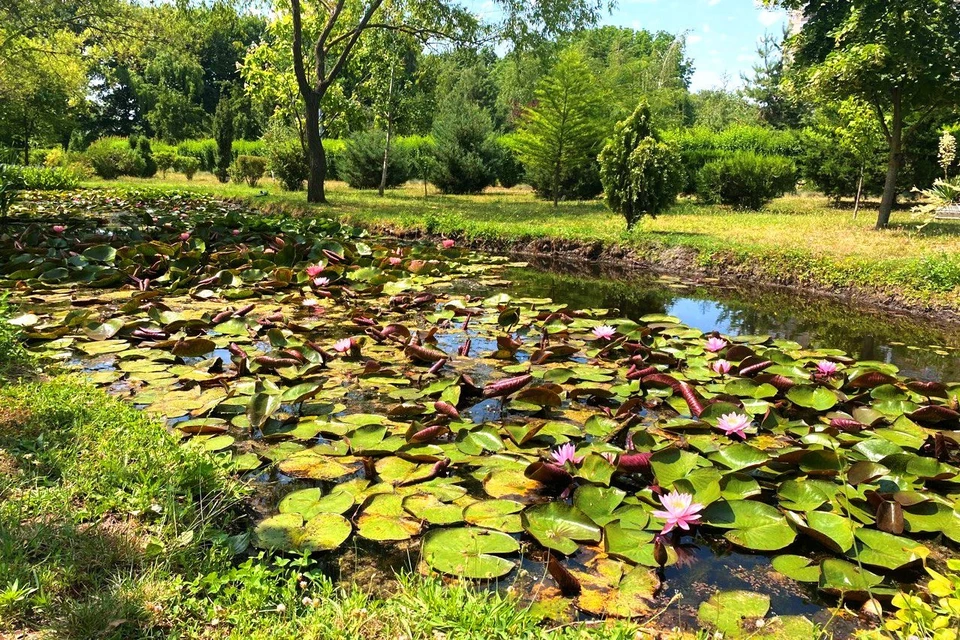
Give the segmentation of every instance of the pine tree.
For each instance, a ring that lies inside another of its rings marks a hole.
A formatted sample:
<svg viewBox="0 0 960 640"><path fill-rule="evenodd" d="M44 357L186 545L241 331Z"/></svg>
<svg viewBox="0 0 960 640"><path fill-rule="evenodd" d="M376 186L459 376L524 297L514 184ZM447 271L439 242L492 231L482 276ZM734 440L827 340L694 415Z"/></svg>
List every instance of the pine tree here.
<svg viewBox="0 0 960 640"><path fill-rule="evenodd" d="M524 111L519 130L512 143L526 170L526 174L533 186L550 197L556 207L564 192L564 185L571 178L595 165L597 154L603 141L604 129L604 99L595 77L584 56L579 50L571 48L564 51L551 71L537 85L534 104Z"/></svg>
<svg viewBox="0 0 960 640"><path fill-rule="evenodd" d="M213 134L217 147L217 155L215 173L220 183L226 183L229 179L229 171L232 161L232 145L234 134L234 117L230 97L225 89L221 94L216 108L213 120Z"/></svg>

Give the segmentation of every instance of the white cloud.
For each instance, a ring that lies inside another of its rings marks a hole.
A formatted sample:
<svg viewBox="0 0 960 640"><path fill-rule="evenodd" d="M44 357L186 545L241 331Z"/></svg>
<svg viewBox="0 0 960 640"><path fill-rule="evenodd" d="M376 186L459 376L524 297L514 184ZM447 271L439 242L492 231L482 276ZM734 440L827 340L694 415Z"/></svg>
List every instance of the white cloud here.
<svg viewBox="0 0 960 640"><path fill-rule="evenodd" d="M721 73L713 70L703 69L695 71L691 79L691 90L695 92L708 89L715 89L722 86L724 79Z"/></svg>
<svg viewBox="0 0 960 640"><path fill-rule="evenodd" d="M702 30L705 33L710 33L711 31L711 26L708 24L704 24Z"/></svg>
<svg viewBox="0 0 960 640"><path fill-rule="evenodd" d="M698 34L691 34L686 37L687 44L697 44L703 40L702 36Z"/></svg>

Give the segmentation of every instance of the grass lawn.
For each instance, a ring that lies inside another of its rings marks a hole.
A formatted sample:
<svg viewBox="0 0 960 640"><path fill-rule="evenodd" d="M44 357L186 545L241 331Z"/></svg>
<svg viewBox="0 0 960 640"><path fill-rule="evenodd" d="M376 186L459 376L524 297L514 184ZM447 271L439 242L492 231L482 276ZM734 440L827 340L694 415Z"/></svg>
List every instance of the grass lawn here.
<svg viewBox="0 0 960 640"><path fill-rule="evenodd" d="M624 246L651 262L681 267L685 264L702 268L716 275L739 275L769 282L792 284L828 290L855 288L887 298L896 297L915 307L938 306L960 309L957 293L960 282L960 222L938 222L922 228L908 211L895 212L890 230L874 231L875 203L868 203L855 221L851 209L830 207L827 199L816 195L793 195L778 199L761 212L742 212L719 206L702 206L686 198L664 215L643 221L629 233L622 218L609 212L601 201L563 203L557 208L535 198L527 189L493 189L476 196L442 196L432 189L425 199L420 184L389 191L382 199L370 191L356 191L339 182L328 183L329 206L308 208L303 193L285 193L268 180L259 189L235 184L220 185L211 174L199 174L192 183L172 174L165 178L88 183L93 186L184 188L251 200L261 206L325 212L372 229L395 231L419 231L470 239L515 242L543 239ZM678 264L677 247L694 252Z"/></svg>

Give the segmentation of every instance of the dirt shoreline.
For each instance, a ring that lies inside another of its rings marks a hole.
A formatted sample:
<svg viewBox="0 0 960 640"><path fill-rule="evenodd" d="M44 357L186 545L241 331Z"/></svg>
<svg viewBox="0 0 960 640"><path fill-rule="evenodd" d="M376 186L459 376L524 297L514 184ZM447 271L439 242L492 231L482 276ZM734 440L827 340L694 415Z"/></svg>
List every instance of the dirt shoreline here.
<svg viewBox="0 0 960 640"><path fill-rule="evenodd" d="M633 248L596 242L583 243L571 240L547 238L529 239L497 239L478 237L441 236L417 230L400 229L386 225L359 224L349 221L374 233L399 239L436 242L448 237L456 240L459 246L526 259L533 257L576 263L589 263L606 267L624 276L643 273L682 277L687 280L700 281L709 278L718 279L720 285L761 287L765 289L795 292L807 296L829 298L860 309L908 316L938 325L960 325L960 309L938 301L915 299L898 292L867 287L839 287L809 280L801 280L788 275L774 280L761 271L740 263L716 261L706 266L699 258L699 252L694 248L670 247L654 252L642 252Z"/></svg>

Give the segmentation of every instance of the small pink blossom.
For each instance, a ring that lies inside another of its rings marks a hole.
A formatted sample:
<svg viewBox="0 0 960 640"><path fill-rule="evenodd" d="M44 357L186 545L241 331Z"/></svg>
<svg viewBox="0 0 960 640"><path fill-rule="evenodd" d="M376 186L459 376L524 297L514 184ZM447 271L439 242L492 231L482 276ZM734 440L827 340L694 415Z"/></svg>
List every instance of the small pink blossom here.
<svg viewBox="0 0 960 640"><path fill-rule="evenodd" d="M63 225L53 225L52 228L52 232L57 235L60 235L64 233L66 229L67 228Z"/></svg>
<svg viewBox="0 0 960 640"><path fill-rule="evenodd" d="M240 235L240 231L239 229L236 229L232 230L232 235L234 236L238 236Z"/></svg>
<svg viewBox="0 0 960 640"><path fill-rule="evenodd" d="M566 443L551 453L552 458L560 465L563 465L567 463L578 464L583 461L583 457L577 457L574 445L571 443Z"/></svg>
<svg viewBox="0 0 960 640"><path fill-rule="evenodd" d="M615 466L617 465L617 454L610 452L605 452L600 454L604 459L612 465Z"/></svg>
<svg viewBox="0 0 960 640"><path fill-rule="evenodd" d="M652 516L666 520L661 535L668 533L677 527L688 532L691 524L697 524L700 518L699 513L705 506L694 502L691 494L674 491L668 494L660 496L660 500L664 509L653 511Z"/></svg>
<svg viewBox="0 0 960 640"><path fill-rule="evenodd" d="M745 430L751 425L752 421L750 417L744 414L732 413L721 415L718 421L718 428L723 431L726 435L730 436L734 435L738 436L742 439L746 439L746 435Z"/></svg>
<svg viewBox="0 0 960 640"><path fill-rule="evenodd" d="M840 367L837 363L828 360L824 360L817 363L817 371L821 376L830 377L834 375L838 372Z"/></svg>
<svg viewBox="0 0 960 640"><path fill-rule="evenodd" d="M390 257L388 260L389 265L394 267L398 266L402 264L402 259L398 257Z"/></svg>
<svg viewBox="0 0 960 640"><path fill-rule="evenodd" d="M610 340L616 335L616 331L613 327L605 325L601 325L594 328L592 332L596 339L601 340Z"/></svg>
<svg viewBox="0 0 960 640"><path fill-rule="evenodd" d="M184 232L179 235L180 240L185 242L189 240L190 240L191 234L188 232Z"/></svg>
<svg viewBox="0 0 960 640"><path fill-rule="evenodd" d="M727 345L726 341L720 338L715 337L711 337L707 342L705 346L706 350L715 353L720 351L724 349Z"/></svg>
<svg viewBox="0 0 960 640"><path fill-rule="evenodd" d="M718 374L725 375L730 372L732 368L732 364L728 361L721 359L711 365L712 370Z"/></svg>
<svg viewBox="0 0 960 640"><path fill-rule="evenodd" d="M449 249L453 248L456 244L454 240L450 239L446 239L441 242L441 247L444 249Z"/></svg>
<svg viewBox="0 0 960 640"><path fill-rule="evenodd" d="M334 350L340 353L345 353L351 350L353 346L353 340L350 338L346 338L336 342L334 346Z"/></svg>
<svg viewBox="0 0 960 640"><path fill-rule="evenodd" d="M317 278L323 270L323 266L319 265L312 265L307 267L306 267L305 271L308 277L313 278Z"/></svg>
<svg viewBox="0 0 960 640"><path fill-rule="evenodd" d="M329 278L323 277L318 277L313 280L313 283L316 287L321 288L328 286L330 282Z"/></svg>

